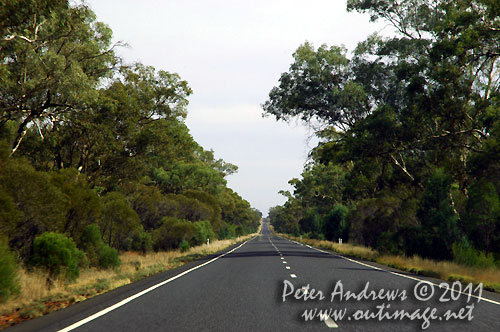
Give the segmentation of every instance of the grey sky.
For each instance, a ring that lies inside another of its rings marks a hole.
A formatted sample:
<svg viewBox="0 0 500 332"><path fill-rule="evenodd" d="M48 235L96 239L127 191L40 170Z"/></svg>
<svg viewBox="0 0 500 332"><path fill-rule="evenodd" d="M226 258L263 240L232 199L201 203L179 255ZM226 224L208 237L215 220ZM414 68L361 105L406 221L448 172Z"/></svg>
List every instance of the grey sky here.
<svg viewBox="0 0 500 332"><path fill-rule="evenodd" d="M216 0L171 0L167 1L153 0L92 0L87 2L95 12L98 20L108 24L114 32L114 40L127 42L131 47L118 52L128 62L138 61L162 70L179 73L183 79L187 80L194 92L190 99L189 114L186 122L195 140L206 149L213 149L217 157L240 166L238 173L228 177L228 185L266 215L270 206L282 204L285 199L277 193L282 189L289 189L288 180L294 177L299 177L308 153L315 141L308 142L311 133L303 127L295 124L278 123L273 118L262 118L260 105L265 101L271 88L277 84L280 74L288 69L292 61L292 55L298 46L307 40L318 46L324 43L331 45L345 45L351 52L359 41L363 40L370 34L383 28L381 24L369 23L369 16L346 12L345 0L311 0L307 1L275 0L242 1Z"/></svg>

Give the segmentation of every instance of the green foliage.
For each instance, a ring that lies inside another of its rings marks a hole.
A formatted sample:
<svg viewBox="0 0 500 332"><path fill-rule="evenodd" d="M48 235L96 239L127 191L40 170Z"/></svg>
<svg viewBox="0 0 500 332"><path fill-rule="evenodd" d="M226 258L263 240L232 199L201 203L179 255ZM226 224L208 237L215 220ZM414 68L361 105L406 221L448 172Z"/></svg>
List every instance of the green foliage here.
<svg viewBox="0 0 500 332"><path fill-rule="evenodd" d="M237 226L233 224L230 224L223 222L217 234L217 238L220 239L231 239L236 237L236 228Z"/></svg>
<svg viewBox="0 0 500 332"><path fill-rule="evenodd" d="M351 237L354 242L366 245L373 248L377 247L379 240L383 233L388 232L393 232L397 231L401 219L401 201L394 197L389 196L377 198L365 199L357 203L355 208L349 216L349 220L351 224Z"/></svg>
<svg viewBox="0 0 500 332"><path fill-rule="evenodd" d="M348 240L348 236L349 228L346 220L349 212L348 208L340 204L334 206L332 211L326 218L324 224L324 234L326 239L330 241L337 241L338 238L342 238L346 243Z"/></svg>
<svg viewBox="0 0 500 332"><path fill-rule="evenodd" d="M492 248L495 234L500 230L500 201L494 184L484 179L479 179L469 188L469 198L467 202L467 211L464 220L464 228L470 239L476 248L490 252Z"/></svg>
<svg viewBox="0 0 500 332"><path fill-rule="evenodd" d="M46 232L41 235L36 237L33 244L33 255L31 258L31 263L35 266L41 267L47 270L53 279L62 275L69 281L73 281L77 279L79 275L79 264L84 261L84 254L82 251L78 250L73 240L61 234L53 232Z"/></svg>
<svg viewBox="0 0 500 332"><path fill-rule="evenodd" d="M184 220L180 220L173 217L165 217L161 226L153 232L152 236L153 240L153 248L158 251L159 250L163 250L174 249L179 248L182 241L188 241L196 236L197 232L196 228L191 222Z"/></svg>
<svg viewBox="0 0 500 332"><path fill-rule="evenodd" d="M261 214L258 210L252 209L248 201L245 200L231 189L226 188L217 195L217 199L221 208L221 212L222 218L226 223L236 225L235 232L235 236L251 233L256 231L260 222Z"/></svg>
<svg viewBox="0 0 500 332"><path fill-rule="evenodd" d="M111 73L111 68L117 61L113 51L110 47L111 39L111 30L104 24L95 22L95 15L86 5L72 6L66 1L43 1L38 4L26 6L23 2L10 2L0 13L2 23L0 33L3 43L0 53L0 58L9 60L4 63L0 72L2 87L0 94L0 123L11 119L17 122L16 134L12 146L13 152L17 149L30 125L39 120L44 120L50 116L57 117L64 116L68 109L72 110L95 98L97 88L102 79Z"/></svg>
<svg viewBox="0 0 500 332"><path fill-rule="evenodd" d="M118 253L116 249L110 247L104 243L99 227L95 224L91 224L84 228L79 243L79 247L84 250L91 266L103 268L110 268L120 266L120 261L118 257Z"/></svg>
<svg viewBox="0 0 500 332"><path fill-rule="evenodd" d="M0 168L0 180L2 195L7 203L5 212L9 213L12 219L6 220L7 224L3 224L1 228L6 227L7 235L12 246L20 250L23 257L27 256L34 239L36 236L44 232L51 231L61 232L64 230L67 208L64 195L51 181L51 177L48 173L37 171L24 160L10 159L2 164ZM12 205L9 209L9 201L15 204L16 209L12 210Z"/></svg>
<svg viewBox="0 0 500 332"><path fill-rule="evenodd" d="M193 221L205 220L210 218L213 212L210 206L206 204L195 198L191 198L180 194L176 195L170 194L166 196L168 199L176 202L176 210L174 210L172 215L179 219L183 219Z"/></svg>
<svg viewBox="0 0 500 332"><path fill-rule="evenodd" d="M105 242L111 247L125 250L130 249L130 244L128 240L132 238L133 234L139 231L141 227L140 219L136 212L132 209L128 201L124 195L118 192L112 192L103 197L103 213L99 223L99 227L102 231Z"/></svg>
<svg viewBox="0 0 500 332"><path fill-rule="evenodd" d="M7 236L13 234L18 223L22 217L22 213L18 210L12 197L8 193L4 192L0 185L0 205L2 208L0 211L0 236Z"/></svg>
<svg viewBox="0 0 500 332"><path fill-rule="evenodd" d="M303 218L299 222L300 228L302 232L312 234L313 237L317 237L322 233L324 228L323 221L321 217L317 211L313 210L308 210Z"/></svg>
<svg viewBox="0 0 500 332"><path fill-rule="evenodd" d="M132 239L131 249L135 251L139 251L143 253L146 253L152 250L153 247L152 238L151 234L142 230L135 234L134 235Z"/></svg>
<svg viewBox="0 0 500 332"><path fill-rule="evenodd" d="M152 178L158 185L164 193L180 193L187 190L202 190L212 194L216 194L220 188L226 185L226 181L223 177L220 172L206 164L199 162L186 162L180 161L175 164L170 166L167 170L160 168L154 169L152 173Z"/></svg>
<svg viewBox="0 0 500 332"><path fill-rule="evenodd" d="M254 231L259 224L260 214L238 195L226 187L226 176L237 172L237 166L216 158L214 152L204 150L192 137L185 123L190 87L178 74L156 69L139 63L127 65L115 54L115 45L111 45L113 31L100 22L87 4L43 0L37 2L3 1L0 7L0 83L0 232L20 257L27 260L32 253L34 239L41 234L51 232L64 234L73 239L87 252L91 265L105 267L118 265L117 250L134 250L146 252L154 245L156 249L178 248L183 240L194 243L210 237L232 237ZM68 280L76 275L72 262L62 268L69 273ZM62 273L55 262L50 268L53 274ZM39 255L37 261L46 259Z"/></svg>
<svg viewBox="0 0 500 332"><path fill-rule="evenodd" d="M193 223L194 226L196 230L196 234L193 239L193 241L192 241L194 245L198 245L206 243L207 239L214 240L216 239L216 236L209 221L198 221Z"/></svg>
<svg viewBox="0 0 500 332"><path fill-rule="evenodd" d="M386 252L402 252L441 259L452 259L452 244L464 236L469 239L476 249L500 255L499 199L500 177L500 111L498 62L500 35L495 18L500 14L500 7L493 1L450 1L348 0L346 9L369 14L372 20L383 20L395 27L397 34L389 40L375 34L358 44L351 59L343 47L323 45L316 49L309 43L299 46L288 72L283 73L263 106L264 113L286 121L297 118L316 128L320 143L311 153L311 158L300 179L290 180L295 192L286 194L288 200L283 206L269 210L269 217L277 230L292 233L304 231L319 238L318 220L324 220L327 238L333 236L328 222L331 206L342 204L349 207L350 239ZM342 170L337 178L328 176L328 168Z"/></svg>
<svg viewBox="0 0 500 332"><path fill-rule="evenodd" d="M181 242L179 247L182 253L188 252L190 249L190 245L188 241L184 240Z"/></svg>
<svg viewBox="0 0 500 332"><path fill-rule="evenodd" d="M102 268L111 268L118 267L121 263L118 256L118 251L114 248L112 248L106 245L103 245L99 247L98 258L98 266Z"/></svg>
<svg viewBox="0 0 500 332"><path fill-rule="evenodd" d="M183 195L190 198L194 198L201 202L211 210L211 214L208 219L213 227L214 231L218 231L220 229L222 220L221 221L222 215L221 217L222 210L218 202L216 197L208 193L202 191L196 190L188 190L183 193Z"/></svg>
<svg viewBox="0 0 500 332"><path fill-rule="evenodd" d="M13 254L10 250L8 246L4 241L0 241L0 303L7 301L12 295L17 295L20 291L20 286L17 273L18 269L15 258Z"/></svg>
<svg viewBox="0 0 500 332"><path fill-rule="evenodd" d="M452 249L455 262L463 265L470 266L480 267L485 268L492 267L496 267L494 259L493 254L488 254L488 255L481 251L479 251L470 246L466 241L462 241L453 244Z"/></svg>
<svg viewBox="0 0 500 332"><path fill-rule="evenodd" d="M416 213L421 222L421 237L422 245L419 254L426 257L441 259L447 259L452 258L452 244L458 240L460 236L460 231L458 227L458 217L453 210L450 191L452 178L441 169L437 169L428 181L423 196L420 209Z"/></svg>
<svg viewBox="0 0 500 332"><path fill-rule="evenodd" d="M52 174L52 182L61 192L64 196L64 200L66 204L66 218L63 231L69 234L74 238L78 237L84 227L98 221L102 212L102 203L96 193L90 187L84 175L79 173L76 169L69 168L58 171Z"/></svg>

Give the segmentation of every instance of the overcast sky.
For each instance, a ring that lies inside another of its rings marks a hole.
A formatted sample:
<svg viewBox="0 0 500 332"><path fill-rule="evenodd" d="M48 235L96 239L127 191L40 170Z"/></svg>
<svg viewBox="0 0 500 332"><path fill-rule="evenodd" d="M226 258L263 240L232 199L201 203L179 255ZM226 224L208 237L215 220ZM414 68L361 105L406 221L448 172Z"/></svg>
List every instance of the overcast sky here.
<svg viewBox="0 0 500 332"><path fill-rule="evenodd" d="M277 122L271 118L262 118L261 104L265 102L271 88L277 84L281 73L287 71L292 61L292 54L300 44L310 41L317 47L324 43L331 45L345 45L350 51L370 34L383 29L383 25L370 23L368 16L355 13L346 13L346 0L313 0L303 1L281 0L204 0L92 0L87 2L95 12L98 20L108 24L114 32L114 40L127 42L131 46L118 52L128 63L138 61L162 70L179 73L182 78L187 81L194 92L189 99L187 124L195 140L206 149L214 149L216 157L239 166L239 172L228 177L228 185L267 216L269 207L284 203L285 199L277 191L284 189L289 190L288 180L300 176L309 151L314 146L315 140L309 140L313 133L300 125Z"/></svg>

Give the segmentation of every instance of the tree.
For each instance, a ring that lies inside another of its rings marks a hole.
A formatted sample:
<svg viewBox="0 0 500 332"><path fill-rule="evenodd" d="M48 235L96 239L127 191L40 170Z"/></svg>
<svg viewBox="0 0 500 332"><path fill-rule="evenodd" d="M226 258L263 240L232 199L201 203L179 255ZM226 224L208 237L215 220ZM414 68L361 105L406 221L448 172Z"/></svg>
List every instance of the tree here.
<svg viewBox="0 0 500 332"><path fill-rule="evenodd" d="M451 177L445 173L442 169L438 169L428 180L423 196L420 209L417 212L417 216L421 222L421 235L420 239L421 243L419 254L426 257L441 259L448 259L452 258L452 245L459 240L461 235L458 225L459 218L453 210L450 197Z"/></svg>
<svg viewBox="0 0 500 332"><path fill-rule="evenodd" d="M55 278L62 275L69 281L73 281L77 279L79 275L79 266L85 258L83 251L78 250L73 240L59 233L51 232L46 232L35 238L33 246L33 255L31 259L32 264L46 269L49 273L50 278Z"/></svg>
<svg viewBox="0 0 500 332"><path fill-rule="evenodd" d="M96 98L96 90L102 79L110 74L110 70L118 61L110 45L111 31L106 25L95 21L95 14L86 5L72 6L66 1L48 1L24 3L17 1L7 3L2 2L0 13L2 24L0 28L0 57L3 61L0 79L2 86L0 93L0 126L4 126L9 119L17 123L11 149L12 155L17 151L30 126L36 126L41 136L43 136L40 126L49 121L56 127L68 113L79 110Z"/></svg>
<svg viewBox="0 0 500 332"><path fill-rule="evenodd" d="M127 240L130 241L130 246L132 236L142 228L139 217L135 211L131 208L129 203L124 195L118 192L109 192L103 199L103 213L99 225L105 240L110 247L124 250L128 249Z"/></svg>
<svg viewBox="0 0 500 332"><path fill-rule="evenodd" d="M349 61L346 57L346 49L334 46L330 47L322 45L316 51L311 43L306 42L297 49L293 56L295 61L290 67L289 72L283 73L279 79L280 83L278 87L274 87L269 94L269 100L262 105L265 114L275 116L277 120L287 120L296 116L307 123L315 120L333 126L339 127L345 131L353 125L357 119L362 118L369 110L368 100L361 87L350 79Z"/></svg>
<svg viewBox="0 0 500 332"><path fill-rule="evenodd" d="M469 188L469 198L467 202L467 212L464 221L464 229L469 238L477 249L484 250L488 253L491 252L494 236L498 234L500 223L500 200L493 184L485 179L479 179Z"/></svg>

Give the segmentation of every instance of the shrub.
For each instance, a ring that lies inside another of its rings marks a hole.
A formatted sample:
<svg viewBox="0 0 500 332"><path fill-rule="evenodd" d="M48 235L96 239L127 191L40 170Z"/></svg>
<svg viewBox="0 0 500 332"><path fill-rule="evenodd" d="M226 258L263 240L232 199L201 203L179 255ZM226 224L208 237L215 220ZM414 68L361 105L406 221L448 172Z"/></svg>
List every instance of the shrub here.
<svg viewBox="0 0 500 332"><path fill-rule="evenodd" d="M194 244L198 245L201 244L205 243L207 239L215 240L216 236L209 221L197 221L199 222L194 222L193 224L197 232L193 239Z"/></svg>
<svg viewBox="0 0 500 332"><path fill-rule="evenodd" d="M180 245L179 247L181 252L184 253L184 252L188 252L190 250L190 246L188 241L184 240L183 240Z"/></svg>
<svg viewBox="0 0 500 332"><path fill-rule="evenodd" d="M80 246L86 253L89 260L91 266L106 268L115 267L119 266L120 262L117 250L110 247L104 243L99 227L95 224L92 224L85 227L80 238Z"/></svg>
<svg viewBox="0 0 500 332"><path fill-rule="evenodd" d="M103 197L103 213L101 217L99 225L107 244L112 247L122 250L128 250L131 246L131 239L134 233L142 229L140 219L136 212L131 208L130 204L124 195L118 192L110 192Z"/></svg>
<svg viewBox="0 0 500 332"><path fill-rule="evenodd" d="M454 257L455 262L462 265L471 266L481 267L485 268L490 267L495 267L495 263L493 255L491 253L487 255L483 252L477 250L470 246L466 240L461 242L453 244L452 249Z"/></svg>
<svg viewBox="0 0 500 332"><path fill-rule="evenodd" d="M85 260L85 256L83 252L77 249L76 245L73 240L60 233L51 232L47 232L35 238L33 245L32 265L39 266L48 270L50 277L57 277L64 273L65 278L69 281L75 281L79 275L79 264Z"/></svg>
<svg viewBox="0 0 500 332"><path fill-rule="evenodd" d="M14 256L10 251L6 243L0 240L0 303L5 301L11 296L19 293L20 287L17 276L17 267Z"/></svg>
<svg viewBox="0 0 500 332"><path fill-rule="evenodd" d="M349 211L348 208L341 204L337 204L332 211L326 218L324 225L324 233L327 240L333 241L337 241L338 238L342 238L346 243L348 240L348 226L346 220Z"/></svg>
<svg viewBox="0 0 500 332"><path fill-rule="evenodd" d="M120 261L118 255L118 251L115 249L108 246L104 244L104 245L100 247L99 252L98 263L99 267L104 268L110 268L119 266L121 262Z"/></svg>
<svg viewBox="0 0 500 332"><path fill-rule="evenodd" d="M143 231L145 230L140 230L138 233L134 234L133 239L132 237L131 249L136 251L140 251L144 253L146 253L152 250L153 245L152 244L152 238L150 233Z"/></svg>
<svg viewBox="0 0 500 332"><path fill-rule="evenodd" d="M167 250L172 249L179 248L183 240L192 239L196 234L196 230L194 226L191 222L185 220L181 220L171 217L166 217L162 219L163 223L162 226L157 229L153 232L153 241L155 250Z"/></svg>
<svg viewBox="0 0 500 332"><path fill-rule="evenodd" d="M231 239L236 237L236 225L232 224L229 224L225 222L222 222L222 226L220 228L218 232L218 239L226 239L230 238Z"/></svg>
<svg viewBox="0 0 500 332"><path fill-rule="evenodd" d="M421 221L420 246L418 254L424 258L443 259L451 259L453 255L452 248L453 243L459 240L460 232L458 225L458 216L454 213L450 196L452 178L441 169L437 169L428 180L422 198L420 207L417 212L417 217Z"/></svg>

